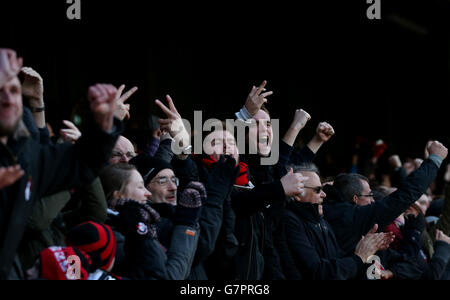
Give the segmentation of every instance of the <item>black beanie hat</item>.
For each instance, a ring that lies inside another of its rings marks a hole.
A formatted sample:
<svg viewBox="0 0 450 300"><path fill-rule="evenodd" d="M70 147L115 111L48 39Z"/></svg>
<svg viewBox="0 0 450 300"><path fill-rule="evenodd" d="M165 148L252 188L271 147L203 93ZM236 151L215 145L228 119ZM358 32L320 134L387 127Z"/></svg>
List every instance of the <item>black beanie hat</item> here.
<svg viewBox="0 0 450 300"><path fill-rule="evenodd" d="M174 170L171 164L166 162L163 160L157 159L152 157L147 154L141 154L129 161L129 163L135 166L138 171L142 176L146 187L150 181L160 172L165 169L169 169Z"/></svg>

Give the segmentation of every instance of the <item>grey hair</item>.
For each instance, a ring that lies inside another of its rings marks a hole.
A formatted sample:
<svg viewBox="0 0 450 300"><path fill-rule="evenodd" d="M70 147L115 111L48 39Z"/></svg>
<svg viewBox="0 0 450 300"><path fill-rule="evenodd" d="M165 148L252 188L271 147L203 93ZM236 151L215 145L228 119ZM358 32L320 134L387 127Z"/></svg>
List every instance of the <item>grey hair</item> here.
<svg viewBox="0 0 450 300"><path fill-rule="evenodd" d="M289 165L286 167L288 171L292 168L294 172L294 173L305 172L310 172L315 173L320 176L319 170L317 166L313 163L309 162L310 163L303 163L299 165Z"/></svg>
<svg viewBox="0 0 450 300"><path fill-rule="evenodd" d="M368 178L359 174L340 174L335 178L333 186L339 190L343 196L345 201L353 202L353 195L361 195L363 191L363 186L361 180L369 182Z"/></svg>

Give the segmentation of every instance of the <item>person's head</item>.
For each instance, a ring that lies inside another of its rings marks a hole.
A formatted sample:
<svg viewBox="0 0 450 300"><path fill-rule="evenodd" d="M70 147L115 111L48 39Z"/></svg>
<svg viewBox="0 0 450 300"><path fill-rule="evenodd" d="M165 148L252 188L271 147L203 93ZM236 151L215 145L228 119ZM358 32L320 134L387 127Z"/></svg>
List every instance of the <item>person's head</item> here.
<svg viewBox="0 0 450 300"><path fill-rule="evenodd" d="M230 131L226 130L226 122L221 122L219 127L205 137L204 148L205 153L212 156L215 160L219 160L221 155L230 155L235 159L237 164L239 161L239 152L234 135Z"/></svg>
<svg viewBox="0 0 450 300"><path fill-rule="evenodd" d="M249 130L248 141L253 145L257 145L258 154L262 156L269 156L271 151L273 138L273 132L271 124L271 120L270 115L267 109L263 106L253 118L256 122L256 126L252 126Z"/></svg>
<svg viewBox="0 0 450 300"><path fill-rule="evenodd" d="M178 179L175 175L172 169L164 169L157 174L147 185L147 188L151 191L152 195L150 199L151 203L167 203L175 206L177 202L177 190L179 183Z"/></svg>
<svg viewBox="0 0 450 300"><path fill-rule="evenodd" d="M139 202L145 204L151 196L151 194L145 186L144 181L141 175L137 170L135 166L126 164L107 165L100 173L100 177L109 207L113 209L119 199L131 199Z"/></svg>
<svg viewBox="0 0 450 300"><path fill-rule="evenodd" d="M319 205L319 214L322 215L322 206L323 200L326 196L326 193L324 192L319 173L317 167L311 163L307 163L294 167L294 173L300 173L304 176L309 178L304 184L304 193L299 198L301 202L310 203Z"/></svg>
<svg viewBox="0 0 450 300"><path fill-rule="evenodd" d="M336 177L333 186L341 192L344 197L344 200L354 203L360 206L363 206L371 204L375 201L374 196L372 192L370 187L368 178L358 174L341 174Z"/></svg>
<svg viewBox="0 0 450 300"><path fill-rule="evenodd" d="M130 161L130 164L134 164L144 179L145 186L151 193L150 202L155 203L167 203L175 206L177 202L177 191L179 184L179 180L174 173L171 164L159 159L154 158L147 155L140 155Z"/></svg>
<svg viewBox="0 0 450 300"><path fill-rule="evenodd" d="M7 137L13 134L16 130L22 118L23 111L22 102L22 98L21 85L18 77L15 77L9 81L2 87L0 87L0 137Z"/></svg>
<svg viewBox="0 0 450 300"><path fill-rule="evenodd" d="M71 229L69 231L66 236L66 241L68 245L75 247L86 252L92 260L92 265L91 267L93 270L100 269L110 272L114 265L117 245L115 236L111 228L106 224L89 221L78 225Z"/></svg>
<svg viewBox="0 0 450 300"><path fill-rule="evenodd" d="M136 156L135 150L133 145L130 140L120 135L112 151L112 153L109 162L110 164L127 163L134 157Z"/></svg>

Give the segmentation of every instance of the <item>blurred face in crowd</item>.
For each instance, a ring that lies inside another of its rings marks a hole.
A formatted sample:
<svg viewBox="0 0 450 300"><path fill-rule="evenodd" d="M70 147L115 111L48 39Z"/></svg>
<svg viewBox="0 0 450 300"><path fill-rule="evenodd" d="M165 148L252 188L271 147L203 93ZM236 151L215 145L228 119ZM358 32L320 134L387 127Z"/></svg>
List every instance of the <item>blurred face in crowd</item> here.
<svg viewBox="0 0 450 300"><path fill-rule="evenodd" d="M111 157L109 163L111 164L124 163L128 163L132 158L136 156L136 153L135 153L133 144L126 138L122 136L121 135L118 139L116 144L113 149Z"/></svg>
<svg viewBox="0 0 450 300"><path fill-rule="evenodd" d="M128 199L132 199L137 201L143 204L145 204L152 195L147 189L144 184L144 180L140 174L137 170L130 171L130 176L124 188L122 188L122 192L119 192L118 198Z"/></svg>
<svg viewBox="0 0 450 300"><path fill-rule="evenodd" d="M373 203L375 200L369 184L368 182L364 180L360 180L361 183L363 188L362 193L359 195L354 195L353 200L357 205L361 206L365 206Z"/></svg>
<svg viewBox="0 0 450 300"><path fill-rule="evenodd" d="M322 206L323 200L326 196L326 194L323 190L320 178L316 173L312 172L301 172L302 176L310 177L305 183L305 195L300 198L300 202L319 204L319 215L323 215Z"/></svg>
<svg viewBox="0 0 450 300"><path fill-rule="evenodd" d="M21 86L17 76L4 85L0 90L0 137L5 137L9 136L14 133L22 117L23 110L22 107L22 103Z"/></svg>
<svg viewBox="0 0 450 300"><path fill-rule="evenodd" d="M204 148L205 153L212 156L215 160L219 160L221 155L231 155L235 160L238 165L239 159L239 153L234 136L228 131L224 130L216 130L208 135L205 139Z"/></svg>
<svg viewBox="0 0 450 300"><path fill-rule="evenodd" d="M273 133L270 116L264 110L260 110L257 114L252 117L256 122L256 126L252 126L249 130L249 143L253 143L254 146L257 142L257 147L258 153L262 156L269 156L271 151L273 137Z"/></svg>
<svg viewBox="0 0 450 300"><path fill-rule="evenodd" d="M150 191L152 195L150 199L152 203L167 203L175 206L177 202L177 189L179 182L177 177L176 179L174 172L170 169L164 169L157 174L150 182L147 187Z"/></svg>

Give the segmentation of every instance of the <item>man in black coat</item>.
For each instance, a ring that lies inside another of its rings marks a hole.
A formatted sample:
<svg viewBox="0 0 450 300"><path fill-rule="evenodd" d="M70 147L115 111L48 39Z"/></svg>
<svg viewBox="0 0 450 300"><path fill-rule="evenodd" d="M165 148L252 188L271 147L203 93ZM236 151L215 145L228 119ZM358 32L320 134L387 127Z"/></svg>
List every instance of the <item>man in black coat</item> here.
<svg viewBox="0 0 450 300"><path fill-rule="evenodd" d="M434 142L429 145L428 150L430 154L429 158L424 161L420 168L411 174L407 178L398 188L395 192L378 201L363 206L357 205L358 201L371 196L370 189L367 182L362 179L359 187L357 187L352 193L349 184L337 182L332 186L326 185L325 192L329 195L324 201L324 214L325 218L333 228L337 239L343 251L347 255L353 252L358 241L361 236L376 224L378 224L381 231L391 223L424 194L429 186L435 179L442 162L447 156L448 150L440 142Z"/></svg>
<svg viewBox="0 0 450 300"><path fill-rule="evenodd" d="M122 126L120 122L114 122L115 99L117 90L112 85L96 85L89 89L89 99L93 116L89 129L83 137L74 145L63 144L43 146L37 141L29 137L28 131L22 120L23 109L22 104L21 85L17 77L22 63L13 50L5 49L0 49L0 168L2 172L0 190L0 279L15 278L23 278L16 254L17 249L25 228L29 216L36 200L63 190L67 190L82 184L88 184L94 180L97 173L106 163ZM44 111L44 107L32 107L31 110L37 112Z"/></svg>
<svg viewBox="0 0 450 300"><path fill-rule="evenodd" d="M305 184L305 192L300 196L294 196L295 200L287 206L287 210L285 216L285 223L286 237L289 248L296 266L299 272L303 278L308 279L331 280L336 279L341 280L355 278L363 269L364 265L370 256L380 249L385 249L393 240L392 234L374 234L377 228L376 226L359 242L354 253L347 255L343 255L332 229L323 217L322 208L321 204L326 195L323 191L319 176L315 167L311 164L306 164L299 167L299 171L308 178Z"/></svg>

